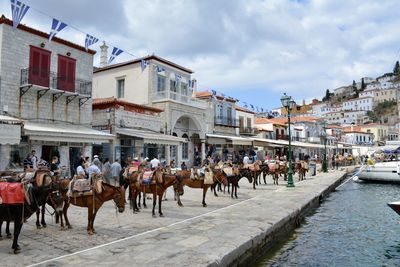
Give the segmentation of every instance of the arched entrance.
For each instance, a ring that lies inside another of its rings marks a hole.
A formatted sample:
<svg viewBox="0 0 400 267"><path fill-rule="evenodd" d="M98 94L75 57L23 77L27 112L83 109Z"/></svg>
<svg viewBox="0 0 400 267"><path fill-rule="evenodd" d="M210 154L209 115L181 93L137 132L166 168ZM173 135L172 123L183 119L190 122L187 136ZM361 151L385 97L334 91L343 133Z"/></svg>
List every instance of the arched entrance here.
<svg viewBox="0 0 400 267"><path fill-rule="evenodd" d="M171 147L170 150L171 159L175 159L176 163L180 165L183 161L187 166L200 165L203 158L202 155L202 150L204 154L204 141L205 137L201 125L195 117L184 115L177 119L172 128L172 134L185 139L187 141L176 148ZM202 142L203 144L203 151L202 148Z"/></svg>

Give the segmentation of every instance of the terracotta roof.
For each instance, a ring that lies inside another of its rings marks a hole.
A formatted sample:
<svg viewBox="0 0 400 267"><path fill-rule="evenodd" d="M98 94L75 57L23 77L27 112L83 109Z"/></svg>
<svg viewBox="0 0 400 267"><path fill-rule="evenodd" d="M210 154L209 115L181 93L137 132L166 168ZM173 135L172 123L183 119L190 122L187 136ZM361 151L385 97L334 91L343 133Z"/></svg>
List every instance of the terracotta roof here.
<svg viewBox="0 0 400 267"><path fill-rule="evenodd" d="M131 111L136 111L138 112L143 111L147 111L155 113L159 113L165 111L159 108L151 107L134 103L119 99L117 99L114 97L110 97L108 98L99 98L93 99L92 106L93 106L93 110L97 109L101 109L108 108L112 106L123 106L127 108Z"/></svg>
<svg viewBox="0 0 400 267"><path fill-rule="evenodd" d="M212 94L210 91L206 90L202 91L200 91L196 92L195 97L198 98L209 98L213 95ZM224 98L224 97L220 95L216 95L216 97L217 99L222 101L224 99L229 102L236 103L237 100L229 97L228 98Z"/></svg>
<svg viewBox="0 0 400 267"><path fill-rule="evenodd" d="M252 114L254 114L256 113L252 111L243 107L239 106L235 106L235 109L240 111Z"/></svg>
<svg viewBox="0 0 400 267"><path fill-rule="evenodd" d="M54 42L62 44L70 47L93 55L96 54L96 51L89 49L87 51L85 47L84 47L57 37L53 37L51 41ZM17 29L42 37L46 39L50 38L49 37L49 34L38 30L27 26L23 24L18 24ZM4 24L8 25L12 27L13 25L13 21L7 18L3 15L0 18L0 24Z"/></svg>
<svg viewBox="0 0 400 267"><path fill-rule="evenodd" d="M282 126L286 126L286 124L284 122L276 121L276 119L260 118L255 118L255 123L254 121L255 126L257 124L267 124L269 123Z"/></svg>
<svg viewBox="0 0 400 267"><path fill-rule="evenodd" d="M195 72L194 71L190 69L189 69L165 59L155 55L149 55L147 56L128 61L116 64L111 65L104 67L95 69L93 73L96 73L108 70L125 66L140 63L142 59L143 60L149 61L150 60L155 60L170 66L191 74Z"/></svg>

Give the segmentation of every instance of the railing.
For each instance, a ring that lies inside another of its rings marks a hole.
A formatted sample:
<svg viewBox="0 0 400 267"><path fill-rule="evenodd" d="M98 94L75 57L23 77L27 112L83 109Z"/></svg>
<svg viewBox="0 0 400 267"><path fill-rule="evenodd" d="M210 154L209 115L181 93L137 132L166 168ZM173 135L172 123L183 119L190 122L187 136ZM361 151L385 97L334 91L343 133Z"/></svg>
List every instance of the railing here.
<svg viewBox="0 0 400 267"><path fill-rule="evenodd" d="M21 69L21 73L20 84L22 86L30 84L45 87L52 89L56 89L91 97L92 93L92 82L87 80L79 79L74 80L64 76L58 76L57 73L43 69L29 68Z"/></svg>
<svg viewBox="0 0 400 267"><path fill-rule="evenodd" d="M207 109L208 107L208 103L204 101L192 98L191 96L185 95L175 92L167 90L163 91L154 92L153 94L152 101L160 101L171 100L186 104L203 109Z"/></svg>
<svg viewBox="0 0 400 267"><path fill-rule="evenodd" d="M305 142L307 142L307 138L295 136L290 137L292 138L292 141Z"/></svg>
<svg viewBox="0 0 400 267"><path fill-rule="evenodd" d="M225 117L217 116L215 117L214 118L214 124L217 125L227 126L234 127L239 127L239 121L234 118L229 117Z"/></svg>
<svg viewBox="0 0 400 267"><path fill-rule="evenodd" d="M256 128L250 127L240 127L239 130L239 134L244 135L254 135L258 134L258 130Z"/></svg>
<svg viewBox="0 0 400 267"><path fill-rule="evenodd" d="M289 136L284 134L280 134L276 135L276 140L289 140Z"/></svg>

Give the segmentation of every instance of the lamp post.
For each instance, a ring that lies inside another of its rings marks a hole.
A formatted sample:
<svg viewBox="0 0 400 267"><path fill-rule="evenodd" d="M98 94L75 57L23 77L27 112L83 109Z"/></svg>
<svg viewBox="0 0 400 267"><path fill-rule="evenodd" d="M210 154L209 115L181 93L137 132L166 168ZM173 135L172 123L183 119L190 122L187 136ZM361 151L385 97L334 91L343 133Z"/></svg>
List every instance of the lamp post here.
<svg viewBox="0 0 400 267"><path fill-rule="evenodd" d="M291 140L290 121L290 113L293 108L296 104L296 103L292 98L291 96L287 96L285 92L281 99L280 98L283 108L284 106L287 111L288 115L288 127L289 137L288 156L289 161L288 174L287 187L294 187L292 168L291 146Z"/></svg>
<svg viewBox="0 0 400 267"><path fill-rule="evenodd" d="M322 170L325 174L326 173L328 172L327 167L327 137L326 128L327 124L325 120L324 122L323 120L322 125L324 132L324 153L322 166Z"/></svg>

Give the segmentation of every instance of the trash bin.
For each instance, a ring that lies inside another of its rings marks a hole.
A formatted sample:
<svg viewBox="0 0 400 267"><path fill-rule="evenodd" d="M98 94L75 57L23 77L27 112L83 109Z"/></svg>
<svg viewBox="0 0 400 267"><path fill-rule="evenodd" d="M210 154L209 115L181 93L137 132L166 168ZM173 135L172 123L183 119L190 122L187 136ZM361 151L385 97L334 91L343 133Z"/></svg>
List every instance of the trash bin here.
<svg viewBox="0 0 400 267"><path fill-rule="evenodd" d="M310 162L309 166L310 170L312 176L315 176L316 174L316 162Z"/></svg>

